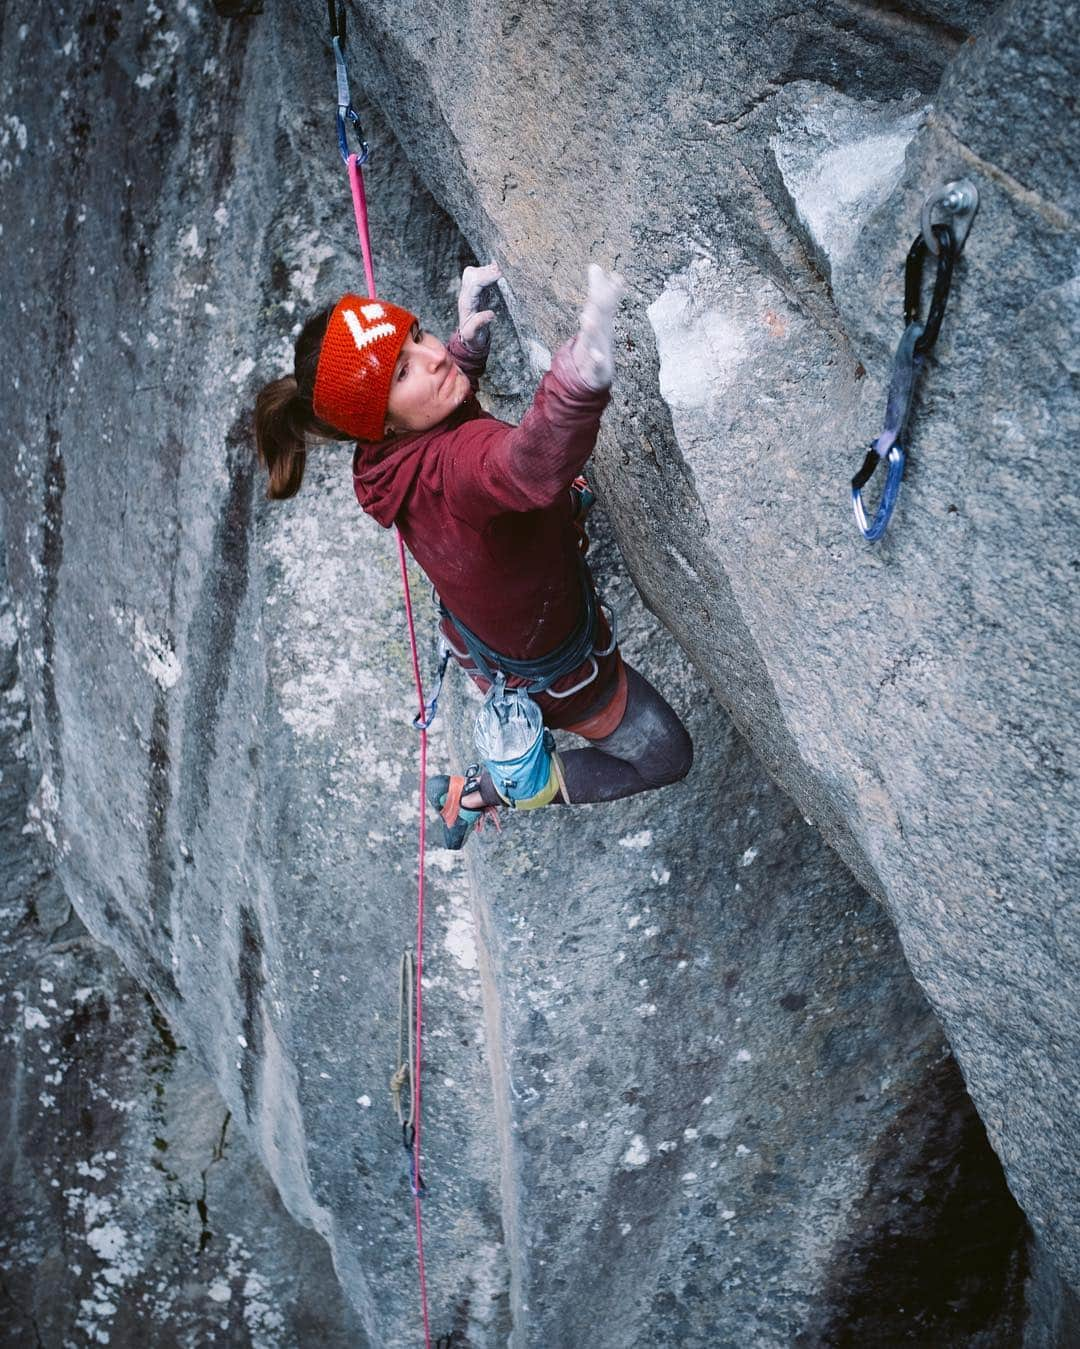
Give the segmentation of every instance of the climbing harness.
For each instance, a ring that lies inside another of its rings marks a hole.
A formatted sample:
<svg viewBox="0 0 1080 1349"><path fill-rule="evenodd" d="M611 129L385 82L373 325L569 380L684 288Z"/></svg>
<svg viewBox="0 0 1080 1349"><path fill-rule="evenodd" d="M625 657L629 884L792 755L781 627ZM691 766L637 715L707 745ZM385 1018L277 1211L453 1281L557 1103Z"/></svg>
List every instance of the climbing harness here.
<svg viewBox="0 0 1080 1349"><path fill-rule="evenodd" d="M502 803L520 811L549 805L560 792L565 803L570 803L563 765L534 696L545 691L552 698L565 699L583 690L599 676L598 659L612 654L618 639L616 611L597 597L584 558L588 545L583 522L596 498L585 479L578 476L570 488L574 523L581 538L579 557L582 615L574 630L553 651L532 660L510 658L490 647L444 604L432 586L432 598L442 616L460 635L466 650L457 649L443 634L435 691L423 714L423 727L431 726L450 654L471 666L490 685L474 725L475 744ZM429 797L444 817L447 848L460 849L470 830L458 822L482 827L482 819L460 807L460 798L472 788L459 778L446 778ZM605 648L596 647L599 608L607 615L611 637ZM568 689L556 690L550 686L587 663L590 670ZM490 806L486 810L499 828L497 813ZM508 687L508 676L524 682Z"/></svg>
<svg viewBox="0 0 1080 1349"><path fill-rule="evenodd" d="M532 810L549 804L561 792L564 803L570 803L562 765L551 732L544 727L542 712L534 697L543 691L553 698L567 698L583 690L599 676L598 660L614 651L618 638L616 612L596 597L583 557L581 556L582 616L574 630L552 651L535 660L513 659L495 651L439 601L440 611L462 637L466 650L460 651L443 638L452 653L461 660L470 659L477 671L490 685L476 720L474 734L477 750L503 803L517 810ZM557 691L550 686L588 662L590 671L569 689ZM598 607L608 616L611 637L607 647L597 648ZM508 675L525 681L522 685L507 686Z"/></svg>
<svg viewBox="0 0 1080 1349"><path fill-rule="evenodd" d="M421 1093L423 946L426 821L427 729L430 719L423 693L404 541L398 529L397 545L413 671L419 709L415 723L420 733L419 768L420 807L417 892L418 898L415 984L415 1022L410 1019L410 1056L409 1079L411 1104L408 1119L401 1119L403 1144L409 1156L409 1182L414 1201L420 1295L426 1349L430 1349L431 1341L424 1260L421 1201L425 1194L420 1168L421 1150ZM365 193L360 165L368 159L368 148L362 136L359 116L352 107L344 55L346 22L344 6L327 0L336 76L338 148L346 164L369 298L376 297ZM348 124L352 124L360 141L360 154L348 152ZM409 985L413 983L410 951L406 953ZM405 1083L402 1077L398 1094Z"/></svg>
<svg viewBox="0 0 1080 1349"><path fill-rule="evenodd" d="M907 457L903 446L915 390L927 356L936 343L947 303L955 261L967 237L978 202L978 191L969 180L947 183L928 197L921 212L921 227L908 252L905 265L904 306L905 327L892 361L883 430L873 442L858 473L851 479L851 495L856 522L862 536L872 543L884 535L898 497ZM868 523L861 492L883 460L888 462L886 482L874 518ZM919 318L924 265L928 254L937 260L933 291L925 322ZM948 223L933 223L933 213L938 207L950 216Z"/></svg>
<svg viewBox="0 0 1080 1349"><path fill-rule="evenodd" d="M450 648L459 659L470 658L481 676L492 684L499 672L526 680L525 690L532 696L545 691L553 698L568 698L597 679L599 668L596 658L608 655L614 650L617 640L617 616L611 607L597 600L583 560L581 570L583 609L578 625L553 651L540 658L527 660L513 659L497 652L474 633L440 601L439 608L442 616L454 625L464 642L466 651ZM607 614L612 635L608 646L600 650L595 647L598 606ZM568 690L555 691L549 686L587 662L591 665L589 673Z"/></svg>

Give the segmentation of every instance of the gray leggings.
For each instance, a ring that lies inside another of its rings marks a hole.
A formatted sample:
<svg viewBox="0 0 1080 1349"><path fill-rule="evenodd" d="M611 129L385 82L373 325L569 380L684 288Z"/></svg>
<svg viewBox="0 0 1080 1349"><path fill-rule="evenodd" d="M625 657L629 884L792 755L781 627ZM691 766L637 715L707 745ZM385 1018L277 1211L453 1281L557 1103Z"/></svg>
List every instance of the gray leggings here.
<svg viewBox="0 0 1080 1349"><path fill-rule="evenodd" d="M693 743L681 720L659 692L631 666L626 665L627 695L626 711L618 727L609 736L590 741L590 748L570 749L561 755L568 793L573 804L614 800L673 783L685 777L693 763ZM479 787L486 804L502 804L485 769ZM551 804L564 804L560 794Z"/></svg>

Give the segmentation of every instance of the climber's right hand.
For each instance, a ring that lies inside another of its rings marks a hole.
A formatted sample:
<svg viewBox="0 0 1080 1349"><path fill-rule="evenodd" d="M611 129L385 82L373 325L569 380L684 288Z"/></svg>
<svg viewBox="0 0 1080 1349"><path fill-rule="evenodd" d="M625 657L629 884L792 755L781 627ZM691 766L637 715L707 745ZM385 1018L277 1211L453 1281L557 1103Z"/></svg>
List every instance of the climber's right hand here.
<svg viewBox="0 0 1080 1349"><path fill-rule="evenodd" d="M463 341L477 351L486 350L490 337L489 326L494 317L494 310L479 310L481 298L486 287L494 284L501 276L501 270L494 260L486 266L464 268L458 300L459 332Z"/></svg>
<svg viewBox="0 0 1080 1349"><path fill-rule="evenodd" d="M590 264L588 271L588 296L580 316L580 329L571 349L575 365L583 381L596 390L607 388L612 382L614 371L613 336L612 332L614 315L625 286L623 276L614 272L609 274L596 264Z"/></svg>

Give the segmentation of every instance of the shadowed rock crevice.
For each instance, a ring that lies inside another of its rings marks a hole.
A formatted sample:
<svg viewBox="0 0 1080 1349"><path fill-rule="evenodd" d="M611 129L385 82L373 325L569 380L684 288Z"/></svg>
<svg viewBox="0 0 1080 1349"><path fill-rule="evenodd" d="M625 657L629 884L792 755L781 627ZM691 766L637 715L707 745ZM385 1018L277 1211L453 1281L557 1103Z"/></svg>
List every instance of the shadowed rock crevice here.
<svg viewBox="0 0 1080 1349"><path fill-rule="evenodd" d="M64 549L63 535L65 472L61 435L49 413L45 416L46 436L41 513L42 540L41 551L42 592L40 610L42 663L41 684L50 754L49 765L56 792L62 791L64 776L62 748L63 728L55 681L56 611Z"/></svg>
<svg viewBox="0 0 1080 1349"><path fill-rule="evenodd" d="M853 17L827 19L824 14L798 8L783 18L792 19L791 30L796 36L777 83L786 84L806 79L837 86L860 97L874 99L895 95L898 71L903 70L904 85L931 93L939 83L945 60L954 52L958 43L942 31L922 25L880 23L859 25Z"/></svg>
<svg viewBox="0 0 1080 1349"><path fill-rule="evenodd" d="M254 477L247 421L240 421L231 429L227 444L228 490L222 502L204 578L188 631L189 667L188 695L185 699L180 804L181 826L185 836L194 839L209 803L220 713L232 671L238 620L249 582L249 556Z"/></svg>
<svg viewBox="0 0 1080 1349"><path fill-rule="evenodd" d="M848 11L855 23L906 29L926 35L940 44L945 54L951 56L971 34L977 23L985 20L993 11L997 0L980 0L975 5L964 0L954 0L952 7L957 21L950 22L949 6L921 5L905 5L887 0L877 0L871 5L863 0L839 0L838 8Z"/></svg>
<svg viewBox="0 0 1080 1349"><path fill-rule="evenodd" d="M226 1110L223 1120L220 1135L215 1145L213 1156L207 1166L201 1173L201 1191L196 1201L197 1209L202 1227L199 1235L198 1254L202 1254L214 1237L209 1222L209 1210L207 1200L207 1181L211 1167L224 1160L226 1137L232 1113Z"/></svg>
<svg viewBox="0 0 1080 1349"><path fill-rule="evenodd" d="M156 929L168 940L172 937L171 893L174 861L166 845L168 818L171 801L168 704L164 690L157 687L155 691L151 725L147 786L147 823L146 827L148 860L147 874L150 901Z"/></svg>
<svg viewBox="0 0 1080 1349"><path fill-rule="evenodd" d="M261 1001L265 984L262 935L256 914L248 907L243 905L240 910L240 948L238 962L239 985L241 997L243 1034L242 1038L241 1085L248 1123L255 1117L257 1102L257 1081L262 1061Z"/></svg>
<svg viewBox="0 0 1080 1349"><path fill-rule="evenodd" d="M943 1059L925 1094L903 1112L870 1169L867 1189L856 1205L851 1237L834 1252L830 1277L821 1301L832 1313L798 1337L798 1345L851 1347L869 1344L1019 1344L1025 1315L1024 1284L1027 1273L1029 1228L1007 1188L999 1161L991 1150L952 1056ZM916 1153L906 1174L898 1172L897 1157L911 1149Z"/></svg>

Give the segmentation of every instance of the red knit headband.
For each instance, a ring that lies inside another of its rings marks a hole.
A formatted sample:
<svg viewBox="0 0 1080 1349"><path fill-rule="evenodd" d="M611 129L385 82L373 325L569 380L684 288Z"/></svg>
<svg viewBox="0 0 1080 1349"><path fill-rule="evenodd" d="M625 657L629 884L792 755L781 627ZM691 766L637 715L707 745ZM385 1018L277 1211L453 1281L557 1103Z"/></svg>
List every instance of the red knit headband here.
<svg viewBox="0 0 1080 1349"><path fill-rule="evenodd" d="M417 319L412 313L389 302L348 293L335 304L320 351L313 398L315 416L353 437L371 441L383 440L390 388L398 356Z"/></svg>

